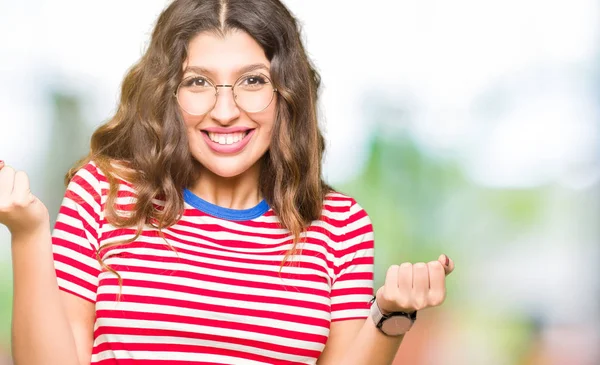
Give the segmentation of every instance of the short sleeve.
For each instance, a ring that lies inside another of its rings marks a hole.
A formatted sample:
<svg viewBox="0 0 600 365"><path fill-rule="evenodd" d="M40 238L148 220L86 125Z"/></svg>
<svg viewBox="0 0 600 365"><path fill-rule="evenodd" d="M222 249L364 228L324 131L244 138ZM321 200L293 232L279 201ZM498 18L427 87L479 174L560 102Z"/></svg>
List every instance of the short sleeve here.
<svg viewBox="0 0 600 365"><path fill-rule="evenodd" d="M373 296L374 258L374 237L372 223L366 212L359 204L352 200L351 204L335 254L335 276L332 283L331 296L331 321L354 319L368 318L370 307L369 302Z"/></svg>
<svg viewBox="0 0 600 365"><path fill-rule="evenodd" d="M101 190L98 169L91 162L77 172L68 185L57 219L52 235L52 242L55 267L59 289L95 303L98 283L98 277L101 271L101 266L97 259L101 222Z"/></svg>

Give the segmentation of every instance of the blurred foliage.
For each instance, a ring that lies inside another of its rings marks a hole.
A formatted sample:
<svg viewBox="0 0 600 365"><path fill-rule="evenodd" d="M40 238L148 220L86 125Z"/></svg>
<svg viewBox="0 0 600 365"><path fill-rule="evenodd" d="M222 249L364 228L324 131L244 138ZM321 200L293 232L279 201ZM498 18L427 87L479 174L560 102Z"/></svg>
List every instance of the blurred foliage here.
<svg viewBox="0 0 600 365"><path fill-rule="evenodd" d="M407 261L433 261L442 253L446 253L455 260L459 260L465 249L472 244L483 243L506 242L506 238L519 235L540 223L544 209L544 189L508 190L479 187L466 177L455 160L428 155L422 151L409 135L398 132L391 138L378 133L371 141L370 156L363 172L353 180L338 187L342 191L354 197L368 212L373 222L376 238L376 275L380 285L385 275L383 271L391 264Z"/></svg>
<svg viewBox="0 0 600 365"><path fill-rule="evenodd" d="M10 265L0 265L0 357L1 359L2 349L6 344L10 344L10 339L11 325L10 327L12 312L12 271Z"/></svg>
<svg viewBox="0 0 600 365"><path fill-rule="evenodd" d="M50 97L54 112L52 120L51 139L51 146L46 157L44 176L44 185L43 200L49 210L53 226L65 191L64 177L67 172L79 159L83 158L89 149L90 131L85 122L82 113L83 104L80 98L72 95L57 91L52 91Z"/></svg>

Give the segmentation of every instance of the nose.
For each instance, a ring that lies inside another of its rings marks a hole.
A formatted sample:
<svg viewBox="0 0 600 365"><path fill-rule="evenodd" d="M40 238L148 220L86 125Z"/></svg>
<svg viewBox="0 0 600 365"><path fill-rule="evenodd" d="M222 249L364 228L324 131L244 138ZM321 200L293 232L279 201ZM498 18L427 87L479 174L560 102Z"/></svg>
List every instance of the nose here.
<svg viewBox="0 0 600 365"><path fill-rule="evenodd" d="M240 110L235 102L233 92L231 87L227 86L222 86L218 88L218 92L216 96L216 103L210 114L213 119L221 124L225 125L229 124L240 116Z"/></svg>

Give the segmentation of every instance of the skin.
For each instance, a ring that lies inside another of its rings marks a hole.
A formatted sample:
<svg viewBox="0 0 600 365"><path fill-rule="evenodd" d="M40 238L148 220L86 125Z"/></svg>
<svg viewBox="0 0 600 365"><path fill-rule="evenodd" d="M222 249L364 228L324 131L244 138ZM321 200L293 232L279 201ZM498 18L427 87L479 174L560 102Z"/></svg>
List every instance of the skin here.
<svg viewBox="0 0 600 365"><path fill-rule="evenodd" d="M17 364L72 364L89 365L93 343L94 305L76 296L58 290L53 265L48 210L29 190L29 181L25 173L5 166L0 161L0 222L11 230L15 287L14 308L25 308L14 313L13 350ZM212 203L228 208L243 209L255 206L261 199L258 184L260 159L268 149L275 117L275 101L266 109L257 113L247 113L235 104L231 89L221 89L214 108L202 116L194 116L182 111L192 154L202 165L201 177L191 189L195 194ZM387 271L385 283L377 292L377 303L384 312L402 311L410 312L440 305L446 298L445 277L454 270L454 263L443 254L437 260L426 263L392 265ZM240 69L251 64L263 64L261 72L269 76L269 63L261 47L248 35L242 32L231 32L222 38L209 34L200 34L190 41L189 56L182 66L185 71L184 77L197 74L201 67L216 84L232 84L241 74ZM404 336L386 337L376 327L371 319L332 322L329 339L317 365L391 364ZM216 127L231 128L241 126L254 129L254 133L244 149L234 154L224 154L213 151L204 139L202 129Z"/></svg>
<svg viewBox="0 0 600 365"><path fill-rule="evenodd" d="M194 116L182 111L187 130L192 155L203 166L201 176L192 189L193 192L212 203L229 208L240 209L250 208L258 204L261 198L258 190L259 161L269 147L275 118L276 99L264 110L258 113L247 113L236 105L230 88L221 88L213 110L202 116ZM224 38L208 34L200 34L191 40L188 59L184 65L184 70L206 69L202 76L207 76L217 84L233 84L243 73L239 71L247 65L260 64L265 66L257 71L269 76L269 62L259 44L246 33L234 31L230 33ZM254 132L250 141L243 150L235 154L220 154L209 148L202 135L202 130L213 127L222 127L226 128L239 127L253 128ZM186 71L183 77L198 75L198 72Z"/></svg>

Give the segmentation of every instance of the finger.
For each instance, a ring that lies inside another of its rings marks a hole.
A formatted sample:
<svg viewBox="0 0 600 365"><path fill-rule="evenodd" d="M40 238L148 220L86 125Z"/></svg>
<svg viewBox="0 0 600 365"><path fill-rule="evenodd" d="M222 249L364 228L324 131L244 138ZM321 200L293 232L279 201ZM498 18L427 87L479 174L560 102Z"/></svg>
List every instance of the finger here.
<svg viewBox="0 0 600 365"><path fill-rule="evenodd" d="M13 168L9 166L4 166L0 171L0 202L9 203L9 198L12 192L14 184L14 178L15 172Z"/></svg>
<svg viewBox="0 0 600 365"><path fill-rule="evenodd" d="M33 197L30 190L30 185L28 177L26 173L22 171L16 171L14 178L14 183L13 190L12 194L15 201L22 203L29 203L32 201Z"/></svg>
<svg viewBox="0 0 600 365"><path fill-rule="evenodd" d="M444 269L445 273L445 275L449 275L454 269L454 263L447 255L443 254L438 258L438 260L442 265Z"/></svg>
<svg viewBox="0 0 600 365"><path fill-rule="evenodd" d="M398 273L400 266L396 265L392 265L388 268L384 285L384 290L386 295L385 299L390 301L394 300L398 290Z"/></svg>
<svg viewBox="0 0 600 365"><path fill-rule="evenodd" d="M454 261L451 259L449 259L449 267L447 271L446 269L446 275L448 275L454 271Z"/></svg>
<svg viewBox="0 0 600 365"><path fill-rule="evenodd" d="M381 310L385 312L389 310L385 308L391 308L391 304L396 302L398 297L397 281L399 265L391 265L388 269L386 273L386 277L385 281L384 286L378 289L376 296L378 304Z"/></svg>
<svg viewBox="0 0 600 365"><path fill-rule="evenodd" d="M429 301L431 305L438 305L442 303L445 298L446 289L445 286L445 271L443 265L438 261L432 261L427 264L429 272L430 285L429 296Z"/></svg>
<svg viewBox="0 0 600 365"><path fill-rule="evenodd" d="M430 279L429 274L428 265L424 263L417 263L413 265L413 291L412 289L414 302L416 310L420 310L426 307L428 299L428 295L430 284Z"/></svg>
<svg viewBox="0 0 600 365"><path fill-rule="evenodd" d="M5 166L5 162L2 160L0 160L0 169L1 169Z"/></svg>
<svg viewBox="0 0 600 365"><path fill-rule="evenodd" d="M398 272L398 280L397 278L399 292L406 295L412 292L413 280L413 268L411 263L404 263L400 265Z"/></svg>

